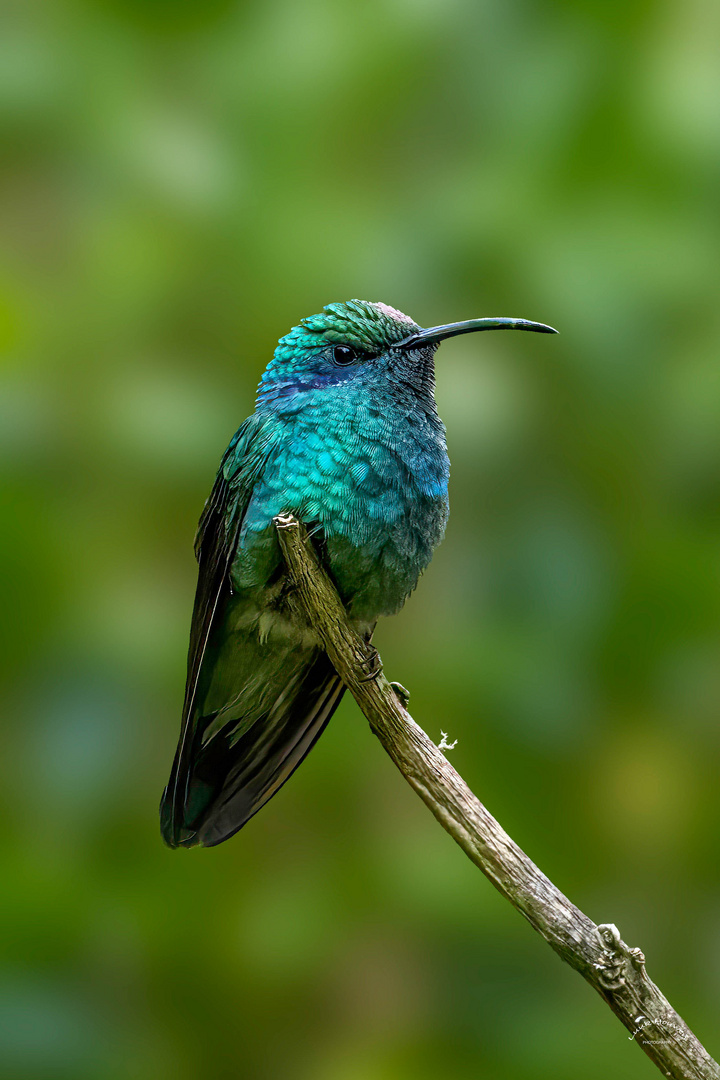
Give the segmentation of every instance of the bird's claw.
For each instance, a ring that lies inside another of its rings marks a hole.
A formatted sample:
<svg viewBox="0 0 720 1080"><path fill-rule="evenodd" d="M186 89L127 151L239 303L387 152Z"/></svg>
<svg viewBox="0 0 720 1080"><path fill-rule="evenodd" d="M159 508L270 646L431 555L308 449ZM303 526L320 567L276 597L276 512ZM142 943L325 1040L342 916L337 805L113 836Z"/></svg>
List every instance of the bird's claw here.
<svg viewBox="0 0 720 1080"><path fill-rule="evenodd" d="M383 669L381 658L376 648L371 645L367 645L367 653L361 664L362 669L365 673L360 682L368 682L373 680L381 674Z"/></svg>
<svg viewBox="0 0 720 1080"><path fill-rule="evenodd" d="M399 682L393 680L390 684L401 704L405 709L408 706L410 698L410 692Z"/></svg>

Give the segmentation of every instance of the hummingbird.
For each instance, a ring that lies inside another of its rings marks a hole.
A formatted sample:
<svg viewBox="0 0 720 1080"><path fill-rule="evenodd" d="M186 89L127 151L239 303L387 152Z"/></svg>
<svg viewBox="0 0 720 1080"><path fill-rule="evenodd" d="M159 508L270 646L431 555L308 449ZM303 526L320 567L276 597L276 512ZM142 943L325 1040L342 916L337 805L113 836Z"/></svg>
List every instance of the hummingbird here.
<svg viewBox="0 0 720 1080"><path fill-rule="evenodd" d="M344 686L312 630L288 605L289 584L272 519L289 511L307 526L323 565L335 583L353 628L369 642L379 617L399 612L443 537L448 517L449 462L444 427L435 405L435 353L442 340L458 335L499 328L556 333L546 324L511 318L484 318L425 328L386 303L355 300L328 304L322 312L304 319L281 339L259 383L255 412L241 425L228 446L200 520L195 542L199 573L191 625L186 686L180 737L160 809L162 835L169 847L216 846L237 832L284 784L313 747L343 697Z"/></svg>

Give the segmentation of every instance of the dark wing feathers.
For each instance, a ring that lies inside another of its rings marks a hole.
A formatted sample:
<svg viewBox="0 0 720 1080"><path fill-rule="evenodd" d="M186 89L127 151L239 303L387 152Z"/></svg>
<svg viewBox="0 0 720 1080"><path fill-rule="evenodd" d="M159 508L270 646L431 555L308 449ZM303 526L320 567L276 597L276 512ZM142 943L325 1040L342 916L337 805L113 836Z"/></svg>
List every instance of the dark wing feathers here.
<svg viewBox="0 0 720 1080"><path fill-rule="evenodd" d="M255 415L242 426L227 450L199 524L196 541L199 575L191 630L186 691L180 738L169 782L161 804L161 829L168 846L217 845L234 833L278 791L313 746L340 701L345 689L325 654L311 642L289 636L270 645L261 640L256 628L243 628L242 618L257 600L231 591L229 575L243 519L254 487L274 444L274 430Z"/></svg>
<svg viewBox="0 0 720 1080"><path fill-rule="evenodd" d="M225 452L213 489L201 516L195 541L195 551L199 564L199 574L192 619L188 660L188 671L180 737L169 781L161 802L161 819L164 838L172 847L177 845L181 832L193 749L197 741L193 729L193 717L198 681L208 641L217 615L224 605L230 590L229 571L236 548L239 532L254 486L272 449L273 433L268 423L253 414L239 429Z"/></svg>
<svg viewBox="0 0 720 1080"><path fill-rule="evenodd" d="M308 665L298 685L292 688L289 700L283 702L275 716L271 714L252 725L229 750L225 752L220 775L224 776L220 792L199 824L195 841L207 846L217 845L235 833L278 791L302 761L317 740L342 698L344 686L324 653L318 653L315 660ZM212 761L208 772L212 775Z"/></svg>

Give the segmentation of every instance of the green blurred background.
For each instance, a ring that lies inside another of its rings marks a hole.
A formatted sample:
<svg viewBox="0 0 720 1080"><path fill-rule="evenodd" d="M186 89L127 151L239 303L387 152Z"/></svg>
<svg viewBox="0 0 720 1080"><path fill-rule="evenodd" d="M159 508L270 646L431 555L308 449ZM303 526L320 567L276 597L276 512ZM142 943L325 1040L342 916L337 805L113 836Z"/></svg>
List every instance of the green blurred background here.
<svg viewBox="0 0 720 1080"><path fill-rule="evenodd" d="M240 835L219 849L172 852L161 846L156 812L176 741L195 573L192 534L223 449L253 405L254 388L280 334L327 302L355 296L394 304L425 325L496 313L552 322L562 336L486 335L446 343L438 359L438 398L453 462L449 535L406 609L377 632L387 672L411 688L413 714L434 738L459 739L450 759L529 855L595 920L617 922L626 941L646 949L650 972L715 1056L720 1050L720 787L720 302L720 9L710 1L370 0L253 0L24 0L8 7L0 43L0 105L7 165L2 183L0 300L1 642L2 691L0 1073L11 1078L87 1080L411 1080L630 1078L658 1075L600 1000L540 940L453 845L390 764L349 700L291 783Z"/></svg>

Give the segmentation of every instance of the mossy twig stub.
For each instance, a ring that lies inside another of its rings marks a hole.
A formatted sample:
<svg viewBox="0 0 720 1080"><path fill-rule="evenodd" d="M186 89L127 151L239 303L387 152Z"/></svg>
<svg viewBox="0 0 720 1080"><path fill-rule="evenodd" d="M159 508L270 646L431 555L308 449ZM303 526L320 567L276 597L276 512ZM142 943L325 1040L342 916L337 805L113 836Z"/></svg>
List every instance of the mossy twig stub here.
<svg viewBox="0 0 720 1080"><path fill-rule="evenodd" d="M644 956L639 949L627 947L614 924L595 924L548 879L500 826L436 746L406 711L406 700L385 677L376 649L353 631L335 587L321 565L304 527L290 513L275 518L278 538L292 587L289 599L315 629L318 639L388 754L443 827L497 888L561 957L593 986L664 1075L680 1080L720 1080L720 1068L646 973Z"/></svg>

